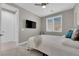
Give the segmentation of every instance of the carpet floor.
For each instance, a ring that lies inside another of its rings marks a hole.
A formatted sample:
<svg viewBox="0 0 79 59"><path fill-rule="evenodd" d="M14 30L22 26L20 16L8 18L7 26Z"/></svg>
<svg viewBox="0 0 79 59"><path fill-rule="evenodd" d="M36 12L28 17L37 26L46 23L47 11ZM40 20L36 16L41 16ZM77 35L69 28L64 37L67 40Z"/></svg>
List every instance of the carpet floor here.
<svg viewBox="0 0 79 59"><path fill-rule="evenodd" d="M40 51L34 50L28 51L28 49L26 45L27 44L19 46L15 48L14 48L4 51L3 50L0 54L0 56L43 56L43 53L39 52Z"/></svg>

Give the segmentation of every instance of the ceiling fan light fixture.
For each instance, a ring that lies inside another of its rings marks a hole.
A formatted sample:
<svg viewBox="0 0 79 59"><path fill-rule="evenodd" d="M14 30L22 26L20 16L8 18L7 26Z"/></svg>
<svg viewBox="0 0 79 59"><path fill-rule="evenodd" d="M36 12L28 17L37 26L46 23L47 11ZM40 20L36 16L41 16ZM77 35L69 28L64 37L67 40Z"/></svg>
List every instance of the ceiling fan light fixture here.
<svg viewBox="0 0 79 59"><path fill-rule="evenodd" d="M42 8L46 8L46 5L43 5Z"/></svg>

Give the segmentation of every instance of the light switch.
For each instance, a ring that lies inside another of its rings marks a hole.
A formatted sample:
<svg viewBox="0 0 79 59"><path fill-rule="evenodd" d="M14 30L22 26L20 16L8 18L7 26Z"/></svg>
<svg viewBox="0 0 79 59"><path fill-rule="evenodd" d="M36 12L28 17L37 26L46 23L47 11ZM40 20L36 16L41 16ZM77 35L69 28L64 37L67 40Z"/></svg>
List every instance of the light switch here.
<svg viewBox="0 0 79 59"><path fill-rule="evenodd" d="M21 30L24 31L24 29Z"/></svg>

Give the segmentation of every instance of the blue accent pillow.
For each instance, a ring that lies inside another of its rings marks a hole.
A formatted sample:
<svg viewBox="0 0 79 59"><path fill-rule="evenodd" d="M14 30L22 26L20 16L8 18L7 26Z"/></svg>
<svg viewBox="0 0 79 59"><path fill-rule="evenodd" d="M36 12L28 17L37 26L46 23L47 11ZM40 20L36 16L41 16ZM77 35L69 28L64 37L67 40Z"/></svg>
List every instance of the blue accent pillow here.
<svg viewBox="0 0 79 59"><path fill-rule="evenodd" d="M71 39L73 32L73 30L69 30L65 35L66 38L70 38Z"/></svg>

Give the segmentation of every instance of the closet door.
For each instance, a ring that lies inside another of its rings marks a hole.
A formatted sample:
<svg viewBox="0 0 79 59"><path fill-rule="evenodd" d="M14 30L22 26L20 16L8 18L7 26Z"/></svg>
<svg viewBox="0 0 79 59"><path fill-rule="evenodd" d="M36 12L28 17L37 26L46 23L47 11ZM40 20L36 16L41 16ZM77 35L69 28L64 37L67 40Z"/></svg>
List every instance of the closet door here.
<svg viewBox="0 0 79 59"><path fill-rule="evenodd" d="M19 10L17 8L7 4L1 4L1 8L0 13L1 17L0 15L1 19L0 17L1 23L0 21L1 26L0 27L0 33L1 31L0 35L1 34L0 38L1 40L1 44L2 42L5 43L10 41L14 41L17 42L18 45L18 39L19 41L18 37L19 39Z"/></svg>
<svg viewBox="0 0 79 59"><path fill-rule="evenodd" d="M16 41L15 38L15 31L16 27L15 29L16 25L16 21L15 16L17 16L13 13L5 10L1 10L1 30L2 34L1 38L1 42L4 43L11 41Z"/></svg>

